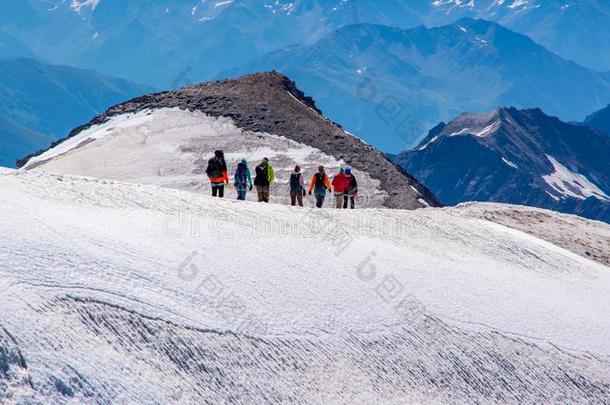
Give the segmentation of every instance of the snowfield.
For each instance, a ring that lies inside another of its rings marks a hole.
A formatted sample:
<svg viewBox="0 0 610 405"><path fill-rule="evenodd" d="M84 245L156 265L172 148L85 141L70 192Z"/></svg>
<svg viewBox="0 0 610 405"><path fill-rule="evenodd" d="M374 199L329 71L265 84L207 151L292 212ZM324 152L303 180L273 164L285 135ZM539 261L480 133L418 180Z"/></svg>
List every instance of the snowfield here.
<svg viewBox="0 0 610 405"><path fill-rule="evenodd" d="M208 161L216 149L224 150L231 177L242 159L247 159L253 176L255 168L263 158L268 157L276 172L277 181L272 188L272 202L289 204L289 177L296 164L301 165L306 183L310 181L318 166L324 165L329 176L336 174L343 162L313 147L271 134L245 131L235 126L231 118L223 117L212 117L198 111L192 112L174 108L163 108L113 116L102 125L95 125L29 161L23 168L29 169L80 175L208 193L209 182L205 173ZM354 170L360 185L363 203L370 207L381 207L388 194L380 188L379 181L360 171ZM248 200L256 200L256 193L249 193ZM331 200L327 199L326 204L330 206Z"/></svg>
<svg viewBox="0 0 610 405"><path fill-rule="evenodd" d="M610 390L610 268L530 234L480 219L460 208L409 211L373 209L351 211L317 210L216 199L186 191L76 176L0 169L0 367L0 403L243 403L607 403ZM563 215L564 225L574 218L573 237L587 238L583 219Z"/></svg>

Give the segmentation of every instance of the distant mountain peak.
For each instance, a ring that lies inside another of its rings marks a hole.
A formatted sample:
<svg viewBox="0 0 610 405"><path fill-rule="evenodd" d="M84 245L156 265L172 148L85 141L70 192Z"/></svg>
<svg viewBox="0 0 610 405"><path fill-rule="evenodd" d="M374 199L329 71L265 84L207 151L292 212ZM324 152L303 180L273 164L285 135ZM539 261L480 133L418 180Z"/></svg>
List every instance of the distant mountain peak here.
<svg viewBox="0 0 610 405"><path fill-rule="evenodd" d="M437 138L441 137L464 136L472 136L480 138L488 138L492 137L503 127L510 127L514 131L521 133L525 132L522 127L524 116L533 117L529 119L546 120L555 118L547 116L540 108L524 109L518 109L514 107L498 107L490 111L481 113L464 112L447 124L443 123L434 130L430 131L429 136L420 144L419 148L429 142L432 136Z"/></svg>
<svg viewBox="0 0 610 405"><path fill-rule="evenodd" d="M20 161L20 165L27 169L45 168L56 163L69 168L73 174L101 177L79 164L80 159L90 160L99 158L98 149L70 148L70 145L87 145L115 128L112 120L135 122L129 125L138 128L145 117L156 122L157 127L146 142L132 151L119 147L113 149L113 154L124 156L124 160L114 162L115 169L127 177L134 172L141 174L146 168L127 169L133 160L132 156L139 153L145 162L149 157L146 145L154 138L160 149L175 151L166 156L169 161L187 161L196 166L201 157L221 147L228 154L244 156L262 148L260 159L269 153L264 139L273 137L301 145L301 149L311 150L305 155L286 152L275 160L291 164L283 167L284 171L292 170L295 164L320 165L328 157L338 164L347 164L369 177L382 196L379 204L391 208L411 209L440 205L435 196L411 176L391 161L381 152L345 130L339 125L324 117L311 98L306 96L289 78L276 72L263 72L236 78L192 85L173 91L168 91L142 96L112 107L86 124L74 129L69 136L47 151ZM177 126L181 134L193 128L194 134L184 141L171 141ZM193 184L199 184L201 174L183 168L183 176L193 176ZM230 127L231 141L223 146L218 144L227 141L221 126ZM256 140L248 152L242 145L248 141L248 137ZM204 152L193 155L193 148L209 148ZM183 128L180 123L184 121L200 123ZM163 166L156 173L168 172L175 169ZM137 129L134 134L127 134L126 140L139 135ZM82 153L88 154L86 158L77 156ZM311 156L321 154L324 159ZM209 126L210 121L216 122L215 126ZM224 138L210 140L215 136Z"/></svg>
<svg viewBox="0 0 610 405"><path fill-rule="evenodd" d="M524 109L509 107L495 109L485 113L464 113L448 123L438 124L415 149L399 154L395 160L438 195L442 203L451 204L468 201L490 201L537 206L610 222L610 170L606 160L610 153L610 139L584 126L565 123L554 117L546 115L540 108Z"/></svg>
<svg viewBox="0 0 610 405"><path fill-rule="evenodd" d="M585 120L585 124L609 136L610 136L610 104L604 108L597 111L589 116Z"/></svg>

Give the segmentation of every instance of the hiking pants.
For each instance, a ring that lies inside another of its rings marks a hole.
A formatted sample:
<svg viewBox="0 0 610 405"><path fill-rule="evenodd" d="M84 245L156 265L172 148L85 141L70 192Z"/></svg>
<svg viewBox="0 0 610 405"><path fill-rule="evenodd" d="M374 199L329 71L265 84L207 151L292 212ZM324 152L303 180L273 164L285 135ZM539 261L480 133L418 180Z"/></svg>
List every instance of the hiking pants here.
<svg viewBox="0 0 610 405"><path fill-rule="evenodd" d="M294 206L295 206L298 201L298 203L300 207L303 207L303 192L301 191L299 192L295 191L291 191L290 193L291 205Z"/></svg>
<svg viewBox="0 0 610 405"><path fill-rule="evenodd" d="M343 204L343 208L346 209L348 208L348 202L349 200L350 207L351 209L355 209L355 196L353 195L344 195Z"/></svg>
<svg viewBox="0 0 610 405"><path fill-rule="evenodd" d="M316 200L316 207L318 208L322 208L324 203L325 197L325 195L317 195L315 196Z"/></svg>
<svg viewBox="0 0 610 405"><path fill-rule="evenodd" d="M257 186L258 201L267 203L269 202L270 194L270 186Z"/></svg>
<svg viewBox="0 0 610 405"><path fill-rule="evenodd" d="M342 193L335 193L335 208L338 208L336 209L342 208L343 204L344 194Z"/></svg>
<svg viewBox="0 0 610 405"><path fill-rule="evenodd" d="M246 200L247 190L248 189L238 189L237 192L237 199L240 200Z"/></svg>
<svg viewBox="0 0 610 405"><path fill-rule="evenodd" d="M212 183L212 196L215 197L223 198L224 196L224 190L225 186L224 183Z"/></svg>

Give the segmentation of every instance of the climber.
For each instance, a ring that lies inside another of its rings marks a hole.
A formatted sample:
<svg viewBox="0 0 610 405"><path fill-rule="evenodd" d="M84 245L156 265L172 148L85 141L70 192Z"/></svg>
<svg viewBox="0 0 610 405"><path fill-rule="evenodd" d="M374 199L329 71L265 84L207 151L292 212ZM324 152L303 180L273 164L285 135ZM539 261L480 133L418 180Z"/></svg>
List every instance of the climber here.
<svg viewBox="0 0 610 405"><path fill-rule="evenodd" d="M344 194L343 208L346 209L348 208L348 201L351 209L354 209L356 200L358 197L358 185L355 177L352 172L351 168L346 168L345 171L346 182L346 186Z"/></svg>
<svg viewBox="0 0 610 405"><path fill-rule="evenodd" d="M259 165L255 168L256 176L253 184L257 187L258 201L268 203L270 196L270 188L275 178L273 167L269 163L269 158L264 158Z"/></svg>
<svg viewBox="0 0 610 405"><path fill-rule="evenodd" d="M303 207L303 197L306 195L305 186L300 166L296 165L292 174L290 178L290 193L291 205L295 206L298 201L299 207Z"/></svg>
<svg viewBox="0 0 610 405"><path fill-rule="evenodd" d="M237 200L245 200L246 198L247 192L252 190L253 184L250 170L249 170L246 159L242 159L242 161L238 164L237 169L234 176L234 185L237 191Z"/></svg>
<svg viewBox="0 0 610 405"><path fill-rule="evenodd" d="M342 208L343 204L345 190L348 186L347 182L347 178L344 173L344 168L340 168L339 174L335 175L332 181L332 185L334 189L335 203L335 208L339 209Z"/></svg>
<svg viewBox="0 0 610 405"><path fill-rule="evenodd" d="M318 173L314 174L309 189L309 195L312 195L312 190L316 199L316 208L322 208L327 192L330 194L332 186L323 166L319 166Z"/></svg>
<svg viewBox="0 0 610 405"><path fill-rule="evenodd" d="M224 158L224 154L222 150L218 150L214 152L214 157L208 161L208 166L206 170L206 174L210 180L212 189L212 196L223 198L224 194L225 185L228 186L229 184L228 169Z"/></svg>

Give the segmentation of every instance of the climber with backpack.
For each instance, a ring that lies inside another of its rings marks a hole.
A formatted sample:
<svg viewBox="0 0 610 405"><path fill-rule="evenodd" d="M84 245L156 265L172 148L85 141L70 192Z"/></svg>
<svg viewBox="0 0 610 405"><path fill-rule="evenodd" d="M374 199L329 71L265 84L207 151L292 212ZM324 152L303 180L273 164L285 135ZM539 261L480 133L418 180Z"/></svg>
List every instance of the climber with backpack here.
<svg viewBox="0 0 610 405"><path fill-rule="evenodd" d="M343 207L344 201L344 194L346 189L348 185L348 181L346 175L345 177L344 168L340 168L339 174L335 175L332 181L332 185L334 189L335 203L335 208L339 209Z"/></svg>
<svg viewBox="0 0 610 405"><path fill-rule="evenodd" d="M269 163L269 158L264 158L259 165L255 168L256 176L253 184L257 187L258 201L268 203L270 196L270 187L275 179L275 176L273 168Z"/></svg>
<svg viewBox="0 0 610 405"><path fill-rule="evenodd" d="M295 206L298 200L299 207L303 207L303 197L306 195L305 186L300 166L296 165L292 174L290 178L290 193L291 205Z"/></svg>
<svg viewBox="0 0 610 405"><path fill-rule="evenodd" d="M228 187L229 183L228 171L224 156L224 152L221 150L216 150L214 153L214 157L209 160L206 172L211 184L212 190L212 196L223 198L225 185Z"/></svg>
<svg viewBox="0 0 610 405"><path fill-rule="evenodd" d="M356 200L358 197L358 185L355 177L352 172L351 168L345 168L346 186L344 196L343 208L346 209L348 208L348 201L351 209L354 209Z"/></svg>
<svg viewBox="0 0 610 405"><path fill-rule="evenodd" d="M322 208L327 192L329 193L332 192L330 180L326 174L323 166L319 166L318 171L313 177L309 189L309 195L311 196L313 191L316 201L316 208Z"/></svg>
<svg viewBox="0 0 610 405"><path fill-rule="evenodd" d="M234 177L234 185L237 191L237 199L242 201L246 199L247 192L252 190L253 184L250 169L248 168L246 159L242 159L238 165Z"/></svg>

